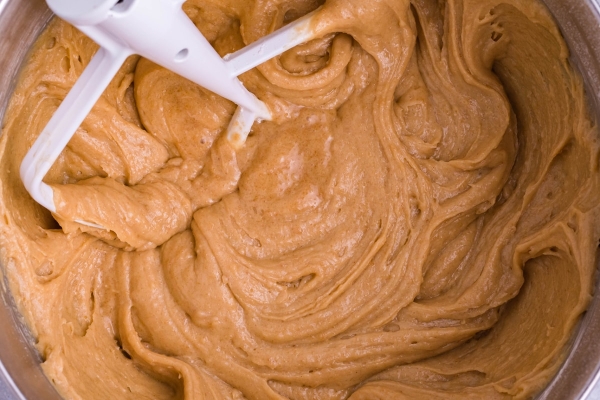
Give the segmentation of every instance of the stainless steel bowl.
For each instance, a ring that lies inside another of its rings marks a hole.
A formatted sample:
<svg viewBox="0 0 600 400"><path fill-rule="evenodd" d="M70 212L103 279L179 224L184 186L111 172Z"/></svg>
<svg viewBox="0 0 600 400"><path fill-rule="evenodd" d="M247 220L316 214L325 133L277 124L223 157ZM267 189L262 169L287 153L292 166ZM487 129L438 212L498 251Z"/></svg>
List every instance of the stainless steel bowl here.
<svg viewBox="0 0 600 400"><path fill-rule="evenodd" d="M0 266L0 399L9 400L25 399L48 400L61 400L59 396L45 377L39 365L41 360L33 345L34 341L20 317L10 294L2 266ZM588 100L595 113L596 119L600 122L600 0L544 0L556 19L571 50L573 64L582 74L586 84ZM596 284L596 294L573 339L569 356L557 375L544 392L537 397L540 399L600 399L600 340L597 339L600 333L600 284ZM13 90L18 70L32 43L52 16L43 0L0 0L0 119L2 121L8 100Z"/></svg>

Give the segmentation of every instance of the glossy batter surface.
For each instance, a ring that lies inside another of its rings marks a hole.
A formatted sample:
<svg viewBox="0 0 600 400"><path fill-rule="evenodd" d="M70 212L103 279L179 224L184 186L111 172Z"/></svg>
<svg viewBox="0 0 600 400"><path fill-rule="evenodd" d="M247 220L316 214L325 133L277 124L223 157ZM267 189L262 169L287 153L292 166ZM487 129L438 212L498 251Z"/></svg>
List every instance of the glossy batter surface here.
<svg viewBox="0 0 600 400"><path fill-rule="evenodd" d="M319 7L314 28L323 38L298 47L242 76L242 82L274 111L275 121L256 124L245 147L236 151L222 135L236 106L143 59L130 57L45 179L53 186L58 210L54 217L28 197L17 172L24 155L98 47L69 25L55 19L39 38L24 69L7 112L0 141L0 255L17 302L37 341L46 374L66 399L484 399L529 398L546 386L563 361L575 324L592 296L596 246L600 237L598 132L588 115L582 83L568 62L568 50L546 9L532 0L247 0L189 0L183 8L222 56ZM83 228L72 219L92 221L109 228L109 232Z"/></svg>

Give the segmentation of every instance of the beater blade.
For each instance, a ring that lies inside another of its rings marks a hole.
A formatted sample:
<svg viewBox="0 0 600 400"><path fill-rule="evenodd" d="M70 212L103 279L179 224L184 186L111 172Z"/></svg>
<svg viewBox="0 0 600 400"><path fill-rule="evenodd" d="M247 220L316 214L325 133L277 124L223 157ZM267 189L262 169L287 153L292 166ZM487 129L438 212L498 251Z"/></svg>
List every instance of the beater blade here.
<svg viewBox="0 0 600 400"><path fill-rule="evenodd" d="M51 118L23 160L20 170L21 179L34 200L52 212L56 213L52 188L42 181L48 172L128 56L138 54L160 65L237 104L238 108L230 122L227 132L227 139L238 148L243 145L255 121L270 120L272 116L266 105L244 87L237 76L297 45L313 39L311 24L314 12L222 59L182 10L182 0L46 0L49 6L55 14L73 25L99 44L100 48ZM82 224L98 228L103 228L95 223L77 220Z"/></svg>

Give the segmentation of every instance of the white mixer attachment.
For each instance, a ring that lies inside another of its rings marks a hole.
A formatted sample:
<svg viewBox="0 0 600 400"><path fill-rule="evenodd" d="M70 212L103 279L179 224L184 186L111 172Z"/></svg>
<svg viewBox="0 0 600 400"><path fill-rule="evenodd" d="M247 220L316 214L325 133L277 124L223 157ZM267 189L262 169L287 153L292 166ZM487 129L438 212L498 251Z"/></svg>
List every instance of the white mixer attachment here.
<svg viewBox="0 0 600 400"><path fill-rule="evenodd" d="M243 145L255 120L271 120L271 114L266 105L247 90L237 78L241 74L297 45L312 39L311 20L314 13L292 22L285 27L222 59L183 11L181 7L185 0L79 0L46 0L49 6L55 14L75 26L99 44L100 48L41 133L23 160L20 171L22 181L30 194L37 202L52 212L56 212L52 188L42 181L45 176L128 56L138 54L236 103L238 107L228 127L227 137L236 147ZM75 221L82 224L98 228L104 227L85 221Z"/></svg>

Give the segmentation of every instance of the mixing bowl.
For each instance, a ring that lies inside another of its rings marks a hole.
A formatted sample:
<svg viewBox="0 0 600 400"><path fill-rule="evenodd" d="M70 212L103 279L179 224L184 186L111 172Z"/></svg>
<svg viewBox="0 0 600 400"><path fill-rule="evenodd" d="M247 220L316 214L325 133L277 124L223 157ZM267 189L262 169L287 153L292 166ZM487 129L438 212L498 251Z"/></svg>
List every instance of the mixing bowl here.
<svg viewBox="0 0 600 400"><path fill-rule="evenodd" d="M10 293L4 271L5 266L0 266L0 399L11 400L21 399L60 400L59 396L44 375L39 365L41 360L34 347L34 340L20 317ZM581 73L586 84L588 100L596 118L600 122L600 0L543 0L556 19L571 50L572 63ZM600 333L600 287L597 283L596 294L587 312L583 317L573 337L568 358L546 390L537 397L540 399L600 399L600 342L597 338ZM30 46L52 16L44 0L0 0L0 120L2 120L7 104L15 84L16 76Z"/></svg>

